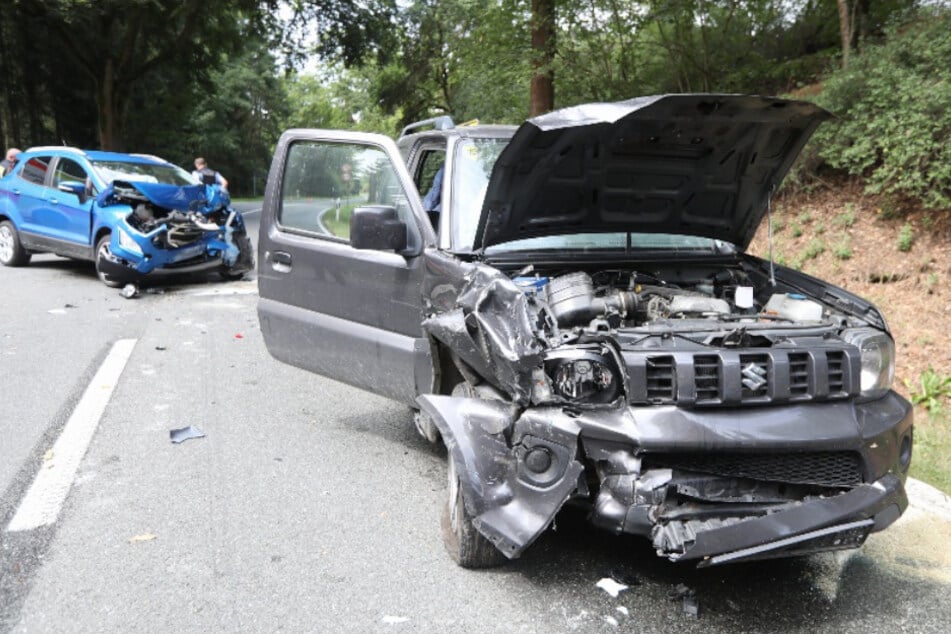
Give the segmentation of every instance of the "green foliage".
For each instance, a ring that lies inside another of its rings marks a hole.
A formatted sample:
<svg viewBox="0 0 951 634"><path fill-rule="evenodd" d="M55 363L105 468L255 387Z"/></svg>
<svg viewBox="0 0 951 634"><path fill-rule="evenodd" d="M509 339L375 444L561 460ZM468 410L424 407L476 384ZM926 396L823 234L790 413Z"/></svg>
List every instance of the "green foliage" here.
<svg viewBox="0 0 951 634"><path fill-rule="evenodd" d="M909 383L907 387L911 390L911 403L923 405L932 415L940 414L943 410L943 402L951 396L951 376L942 375L929 366L928 370L921 373L917 387Z"/></svg>
<svg viewBox="0 0 951 634"><path fill-rule="evenodd" d="M854 203L849 202L845 206L845 210L841 213L837 215L833 221L838 226L844 228L849 228L853 226L856 220L856 211Z"/></svg>
<svg viewBox="0 0 951 634"><path fill-rule="evenodd" d="M911 250L914 240L912 228L909 223L905 223L900 229L897 241L897 247L900 252L908 252Z"/></svg>
<svg viewBox="0 0 951 634"><path fill-rule="evenodd" d="M848 237L844 237L840 242L833 246L833 255L840 260L847 260L851 258L853 254L851 243Z"/></svg>
<svg viewBox="0 0 951 634"><path fill-rule="evenodd" d="M937 8L923 11L916 21L888 29L885 42L867 45L861 53L853 57L848 69L834 72L825 83L819 102L840 116L822 126L816 137L821 156L832 166L865 177L868 193L914 197L930 208L951 206L951 37L951 12Z"/></svg>
<svg viewBox="0 0 951 634"><path fill-rule="evenodd" d="M791 232L793 237L797 238L803 236L803 229L802 225L798 222L794 222L790 225L791 227Z"/></svg>
<svg viewBox="0 0 951 634"><path fill-rule="evenodd" d="M802 256L805 261L811 260L816 258L824 252L826 248L823 242L818 239L812 239L809 243L804 251L803 250Z"/></svg>

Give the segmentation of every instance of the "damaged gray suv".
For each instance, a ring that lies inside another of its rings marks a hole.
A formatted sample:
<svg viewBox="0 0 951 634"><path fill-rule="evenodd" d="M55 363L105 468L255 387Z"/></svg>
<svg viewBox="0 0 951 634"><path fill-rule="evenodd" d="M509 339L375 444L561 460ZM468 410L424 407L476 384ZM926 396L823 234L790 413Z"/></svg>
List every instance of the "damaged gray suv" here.
<svg viewBox="0 0 951 634"><path fill-rule="evenodd" d="M856 547L898 519L908 504L903 487L913 451L910 403L892 391L895 347L884 318L873 305L838 287L745 253L758 226L769 214L771 196L814 130L829 115L813 104L754 96L669 95L569 108L532 119L521 126L453 126L442 119L395 142L383 135L325 130L289 130L280 139L269 177L259 239L259 316L267 348L277 359L414 406L421 434L448 447L448 496L443 521L448 549L459 564L472 568L493 565L523 553L568 505L587 507L591 523L607 531L645 536L660 556L703 566Z"/></svg>

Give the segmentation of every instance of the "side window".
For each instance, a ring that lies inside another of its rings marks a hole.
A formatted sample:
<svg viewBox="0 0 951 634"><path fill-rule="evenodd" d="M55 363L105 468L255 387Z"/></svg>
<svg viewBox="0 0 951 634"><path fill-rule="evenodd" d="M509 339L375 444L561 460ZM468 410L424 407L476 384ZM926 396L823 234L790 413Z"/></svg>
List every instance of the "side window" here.
<svg viewBox="0 0 951 634"><path fill-rule="evenodd" d="M443 166L445 162L445 150L439 150L437 151L431 150L423 154L419 169L417 171L416 184L421 196L429 193L433 187L436 174Z"/></svg>
<svg viewBox="0 0 951 634"><path fill-rule="evenodd" d="M87 184L88 175L86 171L80 164L73 160L68 158L60 158L56 166L54 173L54 179L52 185L53 188L57 188L61 184L65 182L77 182Z"/></svg>
<svg viewBox="0 0 951 634"><path fill-rule="evenodd" d="M51 160L51 156L35 156L28 160L19 174L21 178L32 184L42 186L44 182Z"/></svg>
<svg viewBox="0 0 951 634"><path fill-rule="evenodd" d="M395 207L401 219L407 220L410 212L405 193L397 175L385 152L381 148L356 144L315 141L300 141L290 145L283 175L278 220L281 229L348 240L350 214L354 208L367 205L386 205Z"/></svg>

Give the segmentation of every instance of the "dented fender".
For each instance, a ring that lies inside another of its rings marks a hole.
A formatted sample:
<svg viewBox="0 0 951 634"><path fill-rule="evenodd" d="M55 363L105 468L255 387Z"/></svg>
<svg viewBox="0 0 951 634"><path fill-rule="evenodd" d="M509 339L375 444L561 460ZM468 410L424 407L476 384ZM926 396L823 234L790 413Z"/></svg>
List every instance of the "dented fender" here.
<svg viewBox="0 0 951 634"><path fill-rule="evenodd" d="M578 427L562 426L555 429L545 423L546 418L542 412L528 412L520 417L516 407L503 401L471 398L425 395L416 399L422 410L433 419L456 465L463 499L475 527L509 558L518 557L551 523L558 511L577 488L583 465L576 459Z"/></svg>

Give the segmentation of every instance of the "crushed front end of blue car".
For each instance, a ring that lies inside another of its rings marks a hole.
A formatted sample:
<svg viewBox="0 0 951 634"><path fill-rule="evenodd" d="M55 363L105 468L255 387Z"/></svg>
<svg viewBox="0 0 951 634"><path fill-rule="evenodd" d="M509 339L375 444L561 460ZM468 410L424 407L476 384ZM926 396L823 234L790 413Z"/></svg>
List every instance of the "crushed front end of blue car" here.
<svg viewBox="0 0 951 634"><path fill-rule="evenodd" d="M193 185L183 186L155 183L115 181L97 197L96 205L104 213L114 213L113 230L108 239L97 245L96 262L98 272L105 282L115 285L136 281L146 275L154 275L216 271L230 279L239 278L254 267L253 251L241 214L231 207L228 194L215 185Z"/></svg>

